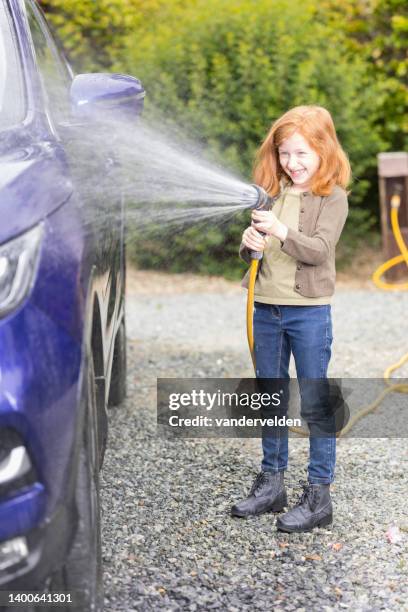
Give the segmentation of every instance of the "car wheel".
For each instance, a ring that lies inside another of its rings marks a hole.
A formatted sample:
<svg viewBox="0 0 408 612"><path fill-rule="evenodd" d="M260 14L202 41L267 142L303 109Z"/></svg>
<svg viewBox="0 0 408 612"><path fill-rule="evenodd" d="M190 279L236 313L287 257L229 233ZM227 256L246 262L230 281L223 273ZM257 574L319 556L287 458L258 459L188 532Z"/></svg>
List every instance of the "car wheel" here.
<svg viewBox="0 0 408 612"><path fill-rule="evenodd" d="M78 592L81 600L76 604L68 606L70 611L77 610L81 612L100 612L103 608L102 562L99 485L99 459L98 444L96 390L93 362L91 358L88 371L87 397L79 458L77 479L75 495L78 514L78 525L76 534L66 562L61 571L52 577L50 591L56 592L60 589L73 593Z"/></svg>
<svg viewBox="0 0 408 612"><path fill-rule="evenodd" d="M114 355L113 360L109 396L109 407L117 406L123 402L126 396L127 384L127 361L126 338L126 329L125 318L124 316L118 330L115 341Z"/></svg>

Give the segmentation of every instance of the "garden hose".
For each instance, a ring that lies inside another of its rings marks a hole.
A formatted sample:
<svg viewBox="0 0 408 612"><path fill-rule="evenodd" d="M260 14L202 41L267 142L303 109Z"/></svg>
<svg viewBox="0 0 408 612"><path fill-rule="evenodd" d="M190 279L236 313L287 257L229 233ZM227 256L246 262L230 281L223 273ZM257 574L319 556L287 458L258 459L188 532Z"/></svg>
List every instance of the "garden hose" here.
<svg viewBox="0 0 408 612"><path fill-rule="evenodd" d="M251 261L249 273L249 282L248 287L246 320L247 328L247 338L254 369L256 371L256 366L254 352L253 318L254 300L254 289L259 267L259 263L263 257L263 251L251 251ZM257 210L264 210L270 208L275 199L268 195L266 191L260 186L254 184L250 186L256 190L257 196L256 203L250 207ZM258 232L263 236L266 235L262 232Z"/></svg>
<svg viewBox="0 0 408 612"><path fill-rule="evenodd" d="M256 365L254 351L253 319L254 297L254 292L255 284L259 266L259 259L252 259L250 264L248 289L247 302L246 319L247 325L247 335L248 343L253 364L255 371L256 369Z"/></svg>
<svg viewBox="0 0 408 612"><path fill-rule="evenodd" d="M398 212L400 205L400 195L394 194L391 199L391 224L394 237L401 252L401 254L390 259L378 267L372 276L373 282L380 288L388 291L403 290L408 290L408 282L396 284L394 283L388 283L380 280L384 273L396 265L405 261L408 268L408 251L401 233L398 220Z"/></svg>
<svg viewBox="0 0 408 612"><path fill-rule="evenodd" d="M379 266L372 276L372 280L380 289L389 290L408 290L408 283L391 284L381 280L381 276L388 270L394 266L405 261L408 268L408 249L403 239L399 225L398 216L398 212L400 204L400 195L394 194L391 199L391 224L394 237L401 252L401 254L388 260L388 261ZM345 427L336 433L336 437L343 436L349 432L355 424L365 416L374 411L381 403L388 393L393 392L408 393L408 384L391 384L391 374L408 361L408 352L399 361L387 367L384 372L383 377L387 387L371 404L363 407L350 419ZM247 301L247 335L249 348L255 371L256 371L256 364L254 352L253 319L254 299L254 294L255 284L259 266L259 262L261 258L258 253L252 253L253 258L250 265ZM288 427L289 430L303 436L309 436L309 434L305 429L298 427Z"/></svg>
<svg viewBox="0 0 408 612"><path fill-rule="evenodd" d="M391 224L394 237L401 252L401 254L390 259L379 266L372 276L372 279L378 288L389 291L404 290L408 290L408 283L401 283L395 284L387 283L381 280L382 275L388 270L396 265L405 261L408 268L408 250L401 233L398 218L398 213L401 200L400 195L394 194L391 199ZM408 384L401 383L397 384L391 384L391 376L392 372L398 369L408 361L408 352L401 357L399 361L387 367L383 374L384 381L387 386L381 394L377 397L375 401L363 408L357 413L350 420L340 434L343 435L350 431L356 422L377 408L386 396L391 392L408 393Z"/></svg>

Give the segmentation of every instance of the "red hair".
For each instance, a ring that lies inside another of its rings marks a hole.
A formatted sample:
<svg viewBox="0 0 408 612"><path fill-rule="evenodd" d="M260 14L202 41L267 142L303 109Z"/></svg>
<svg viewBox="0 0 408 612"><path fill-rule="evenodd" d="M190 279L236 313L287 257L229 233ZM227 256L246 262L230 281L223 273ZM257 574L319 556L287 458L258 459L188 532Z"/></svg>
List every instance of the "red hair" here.
<svg viewBox="0 0 408 612"><path fill-rule="evenodd" d="M310 188L317 195L326 195L330 194L334 186L338 185L345 189L350 181L351 171L349 160L338 140L333 120L329 112L325 108L315 105L304 105L292 108L274 122L257 153L253 174L255 183L263 187L272 197L279 193L281 179L290 184L290 180L282 168L279 161L278 148L283 141L297 132L301 134L320 157L320 166L312 178Z"/></svg>

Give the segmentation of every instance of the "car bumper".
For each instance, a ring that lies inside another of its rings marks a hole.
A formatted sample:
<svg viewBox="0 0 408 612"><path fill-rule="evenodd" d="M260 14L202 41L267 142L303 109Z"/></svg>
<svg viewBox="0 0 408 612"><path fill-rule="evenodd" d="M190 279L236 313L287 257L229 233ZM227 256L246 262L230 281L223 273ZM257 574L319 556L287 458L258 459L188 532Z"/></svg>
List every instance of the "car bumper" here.
<svg viewBox="0 0 408 612"><path fill-rule="evenodd" d="M43 590L46 586L46 579L63 566L76 530L77 520L75 504L61 504L52 517L38 527L26 533L24 537L26 542L27 554L24 559L10 567L0 571L0 590Z"/></svg>

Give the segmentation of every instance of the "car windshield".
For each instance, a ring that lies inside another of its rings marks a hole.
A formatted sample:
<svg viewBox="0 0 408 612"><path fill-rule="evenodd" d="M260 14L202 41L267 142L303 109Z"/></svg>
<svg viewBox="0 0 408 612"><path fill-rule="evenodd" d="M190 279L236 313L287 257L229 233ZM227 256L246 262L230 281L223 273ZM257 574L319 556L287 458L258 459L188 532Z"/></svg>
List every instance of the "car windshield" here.
<svg viewBox="0 0 408 612"><path fill-rule="evenodd" d="M25 97L20 60L14 33L12 27L9 13L7 12L5 4L0 0L0 130L10 127L22 121L25 115Z"/></svg>

